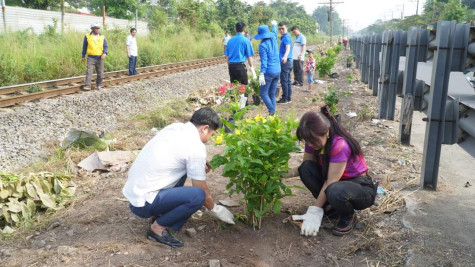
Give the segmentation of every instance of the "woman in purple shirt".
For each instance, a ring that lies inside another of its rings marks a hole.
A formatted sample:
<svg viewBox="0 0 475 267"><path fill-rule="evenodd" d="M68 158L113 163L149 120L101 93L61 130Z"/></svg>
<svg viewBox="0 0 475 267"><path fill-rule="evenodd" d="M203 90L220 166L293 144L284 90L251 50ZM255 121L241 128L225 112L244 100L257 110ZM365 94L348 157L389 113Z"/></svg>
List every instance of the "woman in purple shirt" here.
<svg viewBox="0 0 475 267"><path fill-rule="evenodd" d="M299 175L303 183L312 193L316 200L315 204L309 207L305 215L293 215L293 220L303 220L301 234L307 236L315 236L319 229L324 213L332 209L338 213L340 218L332 231L333 235L342 236L352 231L357 222L357 216L354 210L363 210L373 205L377 187L368 174L368 169L360 145L337 121L330 113L328 106L323 106L320 112L314 111L306 112L301 119L296 133L299 140L305 140L305 151L302 164L290 170L286 177L291 177Z"/></svg>

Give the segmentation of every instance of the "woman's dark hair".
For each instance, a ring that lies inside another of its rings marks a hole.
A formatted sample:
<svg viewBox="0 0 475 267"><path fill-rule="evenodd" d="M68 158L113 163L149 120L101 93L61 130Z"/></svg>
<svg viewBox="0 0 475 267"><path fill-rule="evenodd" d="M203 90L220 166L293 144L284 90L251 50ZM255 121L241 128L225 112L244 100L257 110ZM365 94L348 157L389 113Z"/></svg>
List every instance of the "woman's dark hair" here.
<svg viewBox="0 0 475 267"><path fill-rule="evenodd" d="M357 155L362 155L363 153L359 144L338 122L331 114L328 106L323 106L319 112L315 111L309 111L304 114L301 119L296 133L297 137L300 141L304 140L306 142L318 147L322 146L320 139L318 137L324 136L329 130L329 137L324 148L324 158L320 157L320 153L317 153L317 158L319 161L323 161L323 173L325 177L327 176L330 152L333 142L334 135L339 135L347 141L351 151L351 156L354 160Z"/></svg>
<svg viewBox="0 0 475 267"><path fill-rule="evenodd" d="M216 130L222 127L222 122L221 122L218 114L212 109L208 107L204 107L194 112L190 120L195 126L206 125L208 125L212 130Z"/></svg>

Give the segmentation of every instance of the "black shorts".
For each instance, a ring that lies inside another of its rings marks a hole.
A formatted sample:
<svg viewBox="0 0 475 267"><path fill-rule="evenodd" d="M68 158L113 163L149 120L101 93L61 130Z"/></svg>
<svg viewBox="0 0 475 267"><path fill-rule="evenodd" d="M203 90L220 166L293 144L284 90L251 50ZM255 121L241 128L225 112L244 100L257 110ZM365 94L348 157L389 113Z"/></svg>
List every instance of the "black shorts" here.
<svg viewBox="0 0 475 267"><path fill-rule="evenodd" d="M229 62L228 67L230 78L231 83L238 81L241 84L248 85L248 78L247 69L245 63L230 63Z"/></svg>

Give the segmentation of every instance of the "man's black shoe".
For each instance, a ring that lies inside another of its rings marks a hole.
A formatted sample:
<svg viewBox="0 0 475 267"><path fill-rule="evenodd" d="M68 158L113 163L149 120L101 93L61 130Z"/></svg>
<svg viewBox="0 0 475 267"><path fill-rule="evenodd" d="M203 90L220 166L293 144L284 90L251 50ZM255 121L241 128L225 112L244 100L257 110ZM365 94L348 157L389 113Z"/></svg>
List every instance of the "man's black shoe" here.
<svg viewBox="0 0 475 267"><path fill-rule="evenodd" d="M172 247L183 247L183 242L177 239L166 229L163 231L161 236L149 229L147 233L147 238L150 240L154 240L154 241L168 245Z"/></svg>
<svg viewBox="0 0 475 267"><path fill-rule="evenodd" d="M285 103L285 104L289 104L293 102L289 99L287 99Z"/></svg>
<svg viewBox="0 0 475 267"><path fill-rule="evenodd" d="M298 85L299 83L295 81L291 84L294 85Z"/></svg>
<svg viewBox="0 0 475 267"><path fill-rule="evenodd" d="M287 100L282 98L276 102L279 104L283 104L287 103Z"/></svg>

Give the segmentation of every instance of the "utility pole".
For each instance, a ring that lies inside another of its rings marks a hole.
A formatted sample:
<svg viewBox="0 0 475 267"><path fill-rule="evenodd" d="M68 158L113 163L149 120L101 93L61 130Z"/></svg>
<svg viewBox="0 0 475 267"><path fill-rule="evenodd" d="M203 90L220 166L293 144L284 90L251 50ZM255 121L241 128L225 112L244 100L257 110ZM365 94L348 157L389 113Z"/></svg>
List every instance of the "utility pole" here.
<svg viewBox="0 0 475 267"><path fill-rule="evenodd" d="M329 0L329 2L321 2L317 4L320 4L329 5L329 8L328 17L330 29L329 28L330 38L330 44L333 45L332 39L333 33L333 22L332 18L333 6L335 4L340 4L345 2L336 2L332 0Z"/></svg>
<svg viewBox="0 0 475 267"><path fill-rule="evenodd" d="M416 13L416 15L418 15L419 1L420 0L417 0Z"/></svg>
<svg viewBox="0 0 475 267"><path fill-rule="evenodd" d="M66 1L62 0L61 7L61 34L64 34L64 25L65 9L65 2Z"/></svg>
<svg viewBox="0 0 475 267"><path fill-rule="evenodd" d="M345 19L342 19L342 38L346 37L345 36Z"/></svg>
<svg viewBox="0 0 475 267"><path fill-rule="evenodd" d="M2 0L2 11L3 19L4 29L5 35L7 31L6 20L6 9L5 0Z"/></svg>

